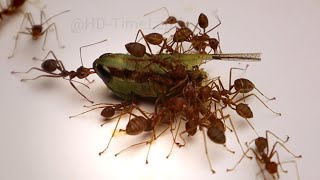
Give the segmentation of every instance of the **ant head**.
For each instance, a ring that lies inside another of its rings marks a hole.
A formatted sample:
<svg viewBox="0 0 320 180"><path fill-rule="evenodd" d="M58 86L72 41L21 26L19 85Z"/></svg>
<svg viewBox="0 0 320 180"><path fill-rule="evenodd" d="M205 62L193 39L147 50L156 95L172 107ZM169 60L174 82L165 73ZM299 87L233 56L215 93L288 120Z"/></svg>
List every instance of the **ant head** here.
<svg viewBox="0 0 320 180"><path fill-rule="evenodd" d="M274 174L278 172L278 168L277 170L278 164L274 162L270 162L268 163L267 163L265 167L266 167L267 171L271 174Z"/></svg>
<svg viewBox="0 0 320 180"><path fill-rule="evenodd" d="M51 73L55 71L56 69L57 71L58 66L57 61L53 59L47 59L49 60L45 60L41 65L41 68L45 71Z"/></svg>
<svg viewBox="0 0 320 180"><path fill-rule="evenodd" d="M77 77L80 79L86 78L87 77L91 74L90 69L86 68L85 68L82 66L78 68L76 72L77 72Z"/></svg>
<svg viewBox="0 0 320 180"><path fill-rule="evenodd" d="M143 57L146 53L146 48L143 44L135 42L131 42L133 43L129 43L125 45L125 47L130 54L136 57Z"/></svg>
<svg viewBox="0 0 320 180"><path fill-rule="evenodd" d="M258 137L255 141L255 144L259 153L265 152L264 151L268 146L268 142L266 138L262 137Z"/></svg>
<svg viewBox="0 0 320 180"><path fill-rule="evenodd" d="M114 116L115 112L115 109L113 107L109 106L105 107L101 112L101 116L108 118Z"/></svg>
<svg viewBox="0 0 320 180"><path fill-rule="evenodd" d="M43 28L42 25L33 25L35 26L31 26L33 27L31 28L33 40L36 40L41 36Z"/></svg>
<svg viewBox="0 0 320 180"><path fill-rule="evenodd" d="M173 24L177 23L177 19L173 16L169 16L163 23L164 24Z"/></svg>

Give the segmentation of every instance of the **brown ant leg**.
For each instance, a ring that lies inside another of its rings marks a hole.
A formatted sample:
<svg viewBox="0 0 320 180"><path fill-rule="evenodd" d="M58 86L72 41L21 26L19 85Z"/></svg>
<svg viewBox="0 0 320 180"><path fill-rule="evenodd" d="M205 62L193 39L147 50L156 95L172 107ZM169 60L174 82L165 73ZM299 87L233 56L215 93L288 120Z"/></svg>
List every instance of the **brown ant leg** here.
<svg viewBox="0 0 320 180"><path fill-rule="evenodd" d="M300 180L300 176L297 164L298 163L294 160L289 160L291 161L285 161L280 163L282 164L293 163L295 166L297 177L298 180Z"/></svg>
<svg viewBox="0 0 320 180"><path fill-rule="evenodd" d="M281 142L277 141L273 146L272 151L271 149L271 154L274 153L276 145L279 144L280 145L289 153L295 158L300 158L303 156L301 155L296 155L292 153L289 149L284 146Z"/></svg>
<svg viewBox="0 0 320 180"><path fill-rule="evenodd" d="M260 162L260 159L257 158L259 157L258 154L251 148L249 148L242 156L240 159L233 168L225 170L228 172L235 170L235 169L240 163L244 158L244 157L248 157L247 156L246 154L250 151L252 151L255 155L258 161L259 160Z"/></svg>
<svg viewBox="0 0 320 180"><path fill-rule="evenodd" d="M170 152L169 153L166 157L168 159L172 152L174 145L175 144L180 144L176 142L176 140L179 130L181 123L182 120L180 118L179 122L178 127L176 131L176 133L174 137Z"/></svg>
<svg viewBox="0 0 320 180"><path fill-rule="evenodd" d="M33 67L31 68L27 71L23 72L11 71L11 75L12 74L24 73L24 74L28 73L33 70L37 70L40 71L45 72L45 71L39 68ZM47 73L47 72L46 71L46 73Z"/></svg>
<svg viewBox="0 0 320 180"><path fill-rule="evenodd" d="M281 115L281 113L278 113L269 108L257 95L253 94L250 94L234 102L236 103L251 96L255 96L265 107L275 114L279 115L280 117Z"/></svg>
<svg viewBox="0 0 320 180"><path fill-rule="evenodd" d="M80 92L72 82L73 81L69 80L70 83L73 88L83 97L91 103L95 103L94 102L90 100L84 95Z"/></svg>
<svg viewBox="0 0 320 180"><path fill-rule="evenodd" d="M65 46L63 45L61 45L57 30L56 24L54 23L50 24L41 34L42 36L45 32L45 37L44 42L42 46L42 50L45 51L44 45L45 47L48 31L52 26L54 29L56 34L56 38L59 46L61 48L65 48Z"/></svg>
<svg viewBox="0 0 320 180"><path fill-rule="evenodd" d="M89 110L83 112L75 115L69 116L70 119L81 115L92 111L97 109L106 108L104 107L95 107L97 108L93 108Z"/></svg>
<svg viewBox="0 0 320 180"><path fill-rule="evenodd" d="M287 173L288 172L286 169L285 171L280 161L280 159L279 155L277 151L275 151L274 154L276 154L277 160L280 167L282 171L282 172Z"/></svg>
<svg viewBox="0 0 320 180"><path fill-rule="evenodd" d="M21 32L23 26L26 19L27 19L30 24L31 27L34 26L34 21L32 16L31 13L25 13L24 17L23 18L22 23L20 25L19 31L16 36L15 39L15 43L14 48L12 54L8 57L9 59L13 57L17 46L19 35L20 34L32 35L31 32L31 30L27 28L27 31L29 32Z"/></svg>
<svg viewBox="0 0 320 180"><path fill-rule="evenodd" d="M260 170L256 175L257 178L261 173L263 175L264 179L265 180L267 180L266 176L264 172L265 171L262 167L259 160L257 159L256 158L256 163L257 163L260 169Z"/></svg>
<svg viewBox="0 0 320 180"><path fill-rule="evenodd" d="M32 58L32 60L41 61L45 61L50 54L51 54L55 57L54 53L52 52L54 51L49 51L46 56L42 59L35 57Z"/></svg>
<svg viewBox="0 0 320 180"><path fill-rule="evenodd" d="M237 141L240 146L243 153L247 158L252 159L252 157L251 156L247 156L245 152L244 151L243 147L240 141L235 127L231 119L230 115L228 115L227 114L226 119L228 119L231 125L236 137ZM219 109L218 112L219 110L221 114L222 112L223 111Z"/></svg>
<svg viewBox="0 0 320 180"><path fill-rule="evenodd" d="M153 54L151 48L149 44L145 38L145 36L142 31L143 30L139 29L136 36L135 41L136 43L137 41L137 40L139 33L139 31L145 41L148 48L152 56Z"/></svg>
<svg viewBox="0 0 320 180"><path fill-rule="evenodd" d="M59 78L62 76L58 75L41 75L34 78L30 79L21 79L20 81L22 82L31 80L35 80L42 77L52 77Z"/></svg>
<svg viewBox="0 0 320 180"><path fill-rule="evenodd" d="M98 154L101 156L106 150L107 150L111 142L112 138L113 138L119 123L122 116L123 115L125 114L122 112L121 112L116 124L115 128L114 129L111 137L108 143L106 148Z"/></svg>
<svg viewBox="0 0 320 180"><path fill-rule="evenodd" d="M205 32L208 33L210 32L221 25L221 21L218 15L215 15L216 19L218 20L218 24L209 30Z"/></svg>
<svg viewBox="0 0 320 180"><path fill-rule="evenodd" d="M214 169L212 167L210 159L208 152L208 150L206 138L205 132L203 131L201 127L200 126L200 131L202 131L204 141L205 151L206 156L211 170L213 174L214 173L215 173Z"/></svg>

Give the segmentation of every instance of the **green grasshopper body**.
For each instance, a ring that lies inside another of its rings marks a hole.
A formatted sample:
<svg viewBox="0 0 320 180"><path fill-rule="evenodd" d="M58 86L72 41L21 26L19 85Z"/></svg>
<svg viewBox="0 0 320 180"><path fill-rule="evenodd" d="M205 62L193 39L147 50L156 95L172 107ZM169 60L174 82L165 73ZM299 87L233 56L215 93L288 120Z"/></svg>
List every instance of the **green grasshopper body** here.
<svg viewBox="0 0 320 180"><path fill-rule="evenodd" d="M115 54L107 53L102 55L94 61L93 66L94 70L104 82L110 90L123 99L129 99L135 96L146 98L156 98L163 95L163 88L158 86L160 85L149 80L139 80L151 75L149 74L165 77L167 70L157 63L152 63L152 58L157 58L161 61L167 61L173 64L182 63L188 70L192 70L194 66L199 66L205 62L205 60L227 60L260 61L260 53L236 54L164 54L149 56L145 56L140 58L127 54L120 54L122 53ZM140 78L133 79L127 78L128 74L131 75L138 72L144 75Z"/></svg>

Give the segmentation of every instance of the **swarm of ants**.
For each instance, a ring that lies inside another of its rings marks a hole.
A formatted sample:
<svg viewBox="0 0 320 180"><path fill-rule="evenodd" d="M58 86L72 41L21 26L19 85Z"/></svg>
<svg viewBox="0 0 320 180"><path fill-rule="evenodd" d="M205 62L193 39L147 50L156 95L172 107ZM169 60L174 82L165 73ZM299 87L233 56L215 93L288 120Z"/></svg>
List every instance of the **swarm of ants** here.
<svg viewBox="0 0 320 180"><path fill-rule="evenodd" d="M149 147L145 162L149 163L148 159L151 145L159 138L168 131L172 134L172 145L170 151L166 157L169 158L174 147L182 148L187 145L186 136L193 136L200 131L203 135L205 152L211 172L215 173L210 160L207 144L207 136L211 142L222 145L229 153L236 153L227 147L226 143L228 139L226 131L233 133L242 151L242 156L235 166L227 171L233 171L244 158L252 159L248 152L252 152L260 169L258 175L262 174L266 180L265 170L275 179L280 177L278 167L284 172L288 172L283 168L278 152L276 148L280 146L295 158L299 158L303 156L292 153L284 144L290 139L283 140L270 131L266 129L266 137L261 137L249 120L254 117L253 112L245 100L251 97L255 98L265 106L268 110L277 115L282 115L268 107L262 98L269 100L275 100L264 95L249 79L239 78L232 82L232 71L237 70L247 70L240 68L231 68L228 88L224 86L220 77L209 78L207 74L201 67L202 63L191 67L178 59L168 61L160 56L164 54L172 55L183 54L208 54L212 52L219 57L223 57L220 45L219 33L216 39L208 35L222 23L217 15L218 24L209 29L209 19L205 14L201 13L196 24L186 22L168 14L168 18L153 28L154 29L161 25L174 25L170 30L162 34L155 32L144 35L143 30L138 30L135 41L126 44L125 48L132 57L131 61L139 65L135 70L127 70L108 67L107 73L105 69L87 68L82 65L81 48L93 45L97 43L80 47L81 66L76 70L67 70L62 63L51 50L43 59L40 67L33 67L24 72L11 71L13 74L20 73L28 73L34 70L45 73L30 79L21 79L21 81L35 80L41 78L61 78L67 80L78 93L90 103L95 103L76 88L75 83L83 85L89 88L90 87L74 78L83 79L92 84L88 77L96 72L99 76L105 72L110 77L126 79L139 83L149 83L157 89L157 96L153 97L154 107L152 112L148 112L139 106L139 94L132 94L132 98L126 99L122 102L117 104L105 103L99 103L84 107L91 109L76 115L69 117L73 118L97 109L102 109L101 116L108 120L117 119L116 125L109 141L105 149L98 154L102 155L107 150L117 130L123 131L128 135L136 136L145 133L149 134L149 140L134 144L120 151L115 156L135 146L147 144ZM48 19L42 10L40 24L35 24L31 14L25 13L22 23L27 19L30 25L25 31L18 31L13 52L9 57L13 57L17 45L19 34L31 35L34 40L45 34L45 39L42 47L44 50L48 29L55 28L57 41L61 47L56 25L52 23L43 28L52 18L69 11L64 11ZM246 151L237 133L237 129L234 124L233 119L227 109L233 110L239 117L244 119L257 136L253 141L246 143ZM0 7L0 18L16 13L25 1L19 0L11 0L6 8ZM129 120L124 130L118 128L119 122L125 116L129 116ZM278 140L272 147L270 152L268 135L272 135ZM161 69L162 73L156 72L150 67L155 65ZM157 53L152 52L151 45L161 48ZM147 62L142 63L136 59L147 57ZM173 34L166 37L164 36L175 29ZM249 147L255 141L256 148ZM285 163L296 163L294 159ZM262 96L255 95L254 90ZM145 44L139 43L143 39ZM278 160L272 160L274 156ZM139 35L143 36L138 40ZM185 49L187 43L189 47ZM145 15L156 12L157 10ZM48 59L49 55L53 57ZM230 58L239 58L239 56Z"/></svg>

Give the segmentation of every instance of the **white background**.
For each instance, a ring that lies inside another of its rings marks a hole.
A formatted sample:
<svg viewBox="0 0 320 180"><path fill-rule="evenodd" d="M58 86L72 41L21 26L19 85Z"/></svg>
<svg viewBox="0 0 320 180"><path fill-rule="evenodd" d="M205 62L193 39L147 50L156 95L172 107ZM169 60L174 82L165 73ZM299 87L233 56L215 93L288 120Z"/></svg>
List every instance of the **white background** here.
<svg viewBox="0 0 320 180"><path fill-rule="evenodd" d="M218 30L220 34L222 48L224 53L251 52L263 52L262 62L251 64L246 72L237 74L252 80L259 89L269 96L276 96L277 100L267 103L271 108L282 113L281 117L275 116L254 99L249 100L255 117L250 121L262 136L266 130L271 130L281 137L290 136L290 140L286 145L291 151L304 156L298 162L301 179L315 180L320 178L317 168L319 161L319 114L319 96L318 91L320 36L320 0L307 0L303 1L291 0L278 1L274 0L262 1L249 0L241 1L220 1L208 0L176 2L166 1L145 1L141 0L127 1L84 0L80 2L75 0L63 1L44 1L36 6L27 3L24 10L33 12L34 20L38 23L40 11L37 6L46 5L45 11L48 17L59 12L70 9L70 12L57 17L50 22L56 22L61 41L67 48L59 49L53 31L48 34L47 50L53 50L69 70L80 66L79 51L80 46L107 39L107 42L83 50L83 56L86 66L90 67L93 61L105 52L126 52L123 45L134 40L137 31L140 27L146 34L152 32L152 27L168 17L164 10L144 18L143 14L166 5L171 14L186 21L196 23L198 15L202 12L208 15L211 27L216 23L213 13L217 12L223 23ZM140 141L139 137L129 137L125 135L116 136L104 156L98 156L98 152L104 149L115 125L115 120L100 128L102 122L98 110L70 120L68 116L84 111L83 105L89 104L76 93L66 80L58 79L46 79L21 83L20 78L37 76L35 72L25 75L10 75L11 70L23 71L33 66L39 66L40 62L32 61L32 56L43 57L48 52L41 50L43 38L35 42L28 36L21 36L14 59L6 59L11 54L14 44L14 37L22 20L22 14L0 23L0 77L1 89L0 98L1 102L0 115L1 120L0 131L0 179L78 179L209 179L255 179L258 168L255 162L245 159L234 172L226 173L226 168L232 167L241 156L241 152L233 134L227 134L228 146L237 152L234 156L219 146L209 142L210 156L216 175L210 172L204 151L201 133L192 138L187 138L187 147L179 149L176 146L169 160L165 158L170 149L172 140L169 133L161 138L152 147L148 166L144 164L147 146L136 147L117 157L113 155L128 145ZM83 93L96 102L118 102L95 74L89 78L97 80L89 89L78 86ZM212 77L219 75L227 82L229 67L244 67L245 63L209 62L205 66ZM236 122L242 143L255 138L253 131L235 114L232 119ZM288 174L280 173L281 179L297 179L293 164L284 164L285 168L289 170ZM290 160L291 156L280 150L281 160ZM155 30L163 33L170 26ZM124 126L127 120L122 120Z"/></svg>

